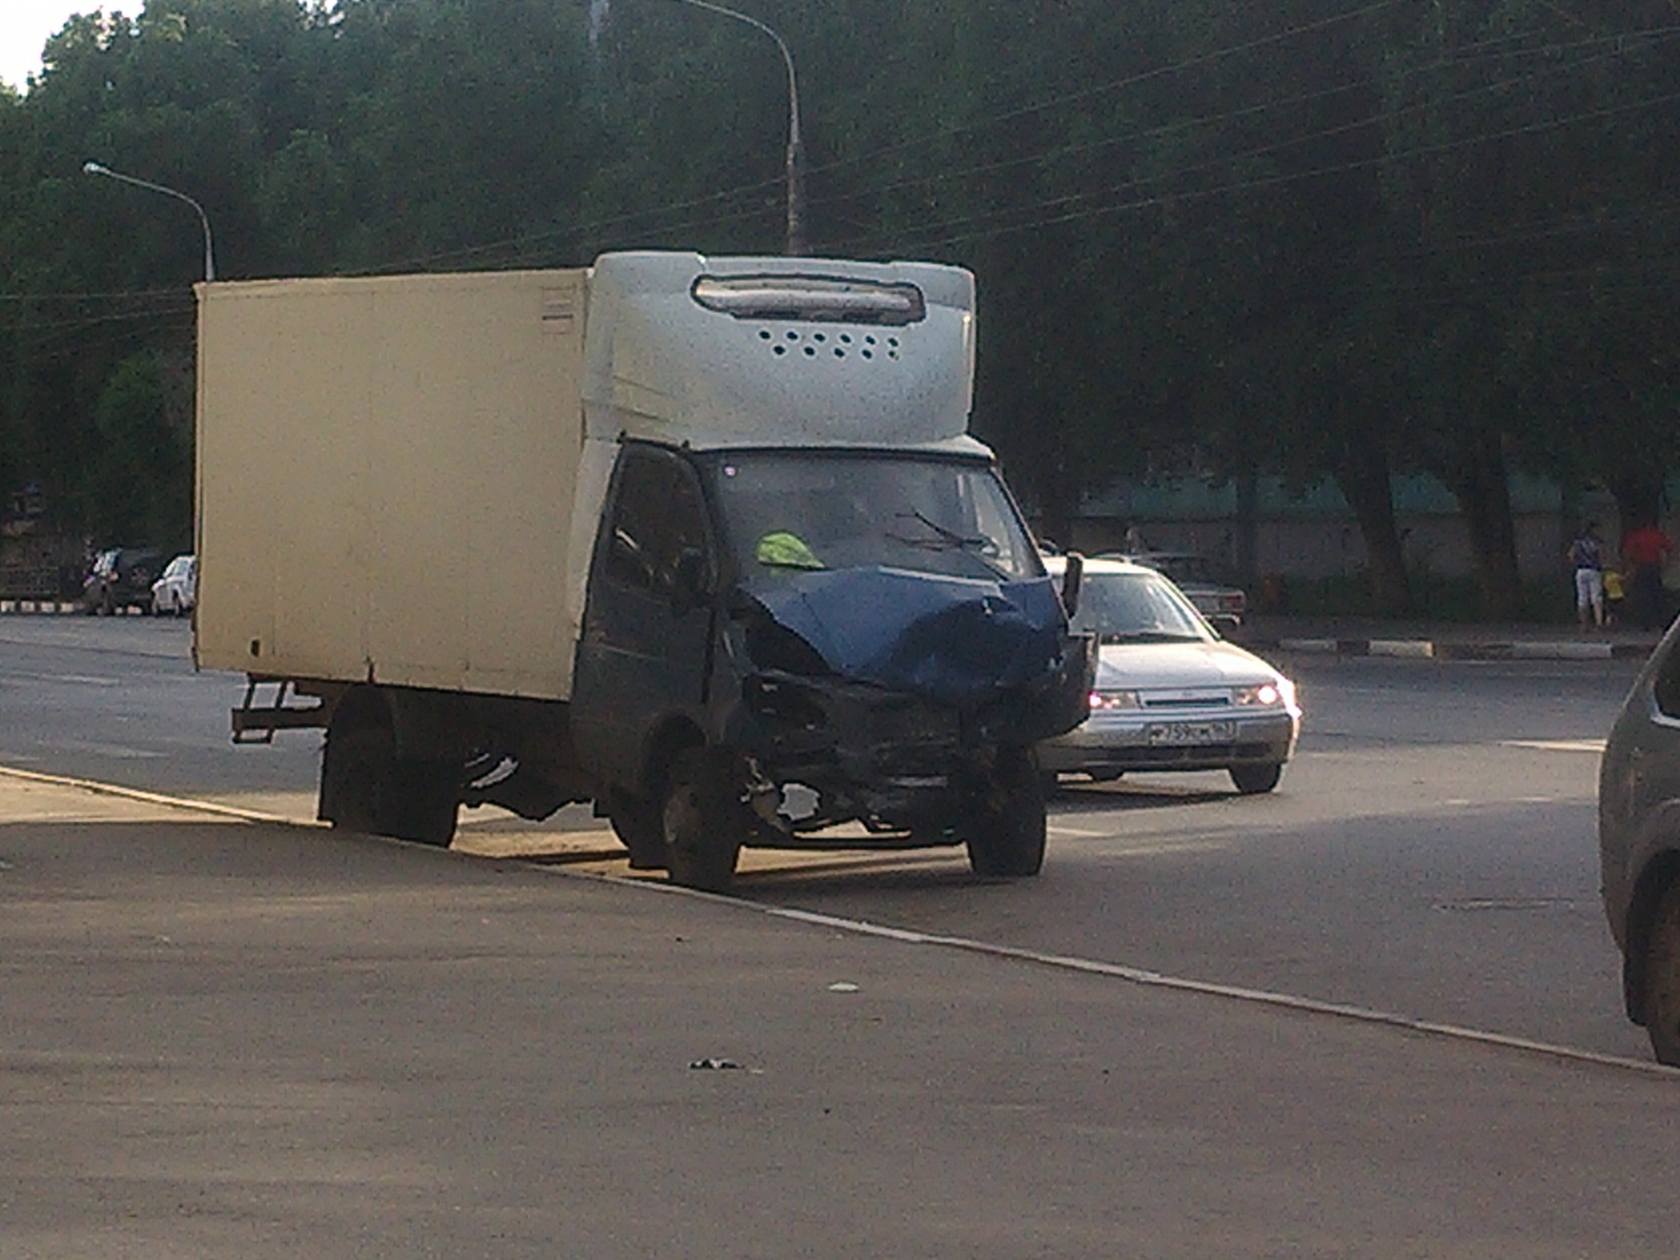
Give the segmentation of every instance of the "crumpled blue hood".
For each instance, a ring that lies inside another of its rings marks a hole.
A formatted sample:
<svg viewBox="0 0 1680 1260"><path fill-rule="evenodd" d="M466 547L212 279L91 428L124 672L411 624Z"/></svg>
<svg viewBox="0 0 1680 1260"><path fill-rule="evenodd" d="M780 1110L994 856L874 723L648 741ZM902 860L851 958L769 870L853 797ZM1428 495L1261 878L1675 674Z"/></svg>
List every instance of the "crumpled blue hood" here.
<svg viewBox="0 0 1680 1260"><path fill-rule="evenodd" d="M776 622L808 643L838 675L914 694L963 709L971 709L1005 691L1044 679L1060 659L1064 618L1057 590L1049 577L1015 582L948 577L883 567L805 572L784 571L751 583L750 592Z"/></svg>

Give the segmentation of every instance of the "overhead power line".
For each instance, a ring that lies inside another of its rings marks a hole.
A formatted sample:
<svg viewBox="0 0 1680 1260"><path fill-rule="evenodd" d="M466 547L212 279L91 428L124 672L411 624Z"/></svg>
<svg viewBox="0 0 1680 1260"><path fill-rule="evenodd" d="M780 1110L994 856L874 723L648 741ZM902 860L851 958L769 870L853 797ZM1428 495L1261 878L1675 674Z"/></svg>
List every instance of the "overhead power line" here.
<svg viewBox="0 0 1680 1260"><path fill-rule="evenodd" d="M1102 83L999 112L962 124L938 129L859 155L807 167L807 175L831 171L996 125L1214 63L1368 17L1399 4L1403 0L1380 0L1318 21L1196 55ZM466 259L546 241L573 239L649 216L712 204L737 196L778 186L782 180L778 177L744 184L653 210L634 211L600 220L545 229L471 247L412 256L373 269L383 271Z"/></svg>
<svg viewBox="0 0 1680 1260"><path fill-rule="evenodd" d="M914 240L915 247L947 246L991 239L1021 231L1041 228L1112 214L1213 197L1241 191L1280 186L1365 169L1370 169L1417 157L1433 156L1499 140L1541 133L1566 126L1680 102L1680 91L1552 120L1447 141L1380 156L1313 168L1309 170L1236 181L1210 188L1175 192L1078 210L955 236ZM1027 205L1017 210L1040 208Z"/></svg>
<svg viewBox="0 0 1680 1260"><path fill-rule="evenodd" d="M1042 211L1154 185L1187 175L1224 167L1232 163L1270 156L1310 141L1332 139L1413 113L1442 107L1532 81L1542 75L1573 69L1618 55L1610 52L1576 60L1563 67L1542 67L1512 77L1469 88L1439 100L1423 101L1384 110L1349 122L1289 137L1233 154L1225 154L1177 168L1129 180L1097 190L1074 192L1033 202L913 225L897 235L934 232L1030 211ZM872 239L874 233L824 243L840 249ZM1192 195L1186 192L1174 195L1181 197ZM1670 37L1680 34L1679 26Z"/></svg>

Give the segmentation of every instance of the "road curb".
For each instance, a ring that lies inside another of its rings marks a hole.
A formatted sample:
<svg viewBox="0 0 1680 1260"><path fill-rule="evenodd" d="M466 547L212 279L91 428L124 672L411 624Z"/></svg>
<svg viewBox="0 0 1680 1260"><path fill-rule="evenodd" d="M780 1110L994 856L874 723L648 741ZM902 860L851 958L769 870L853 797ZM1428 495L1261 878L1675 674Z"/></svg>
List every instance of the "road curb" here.
<svg viewBox="0 0 1680 1260"><path fill-rule="evenodd" d="M79 611L78 605L72 602L45 600L0 599L0 615L70 615Z"/></svg>
<svg viewBox="0 0 1680 1260"><path fill-rule="evenodd" d="M1180 976L1136 966L882 924L688 888L666 882L624 878L576 871L526 858L483 859L467 858L523 864L540 871L625 889L693 899L811 927L1113 979L1138 986L1348 1022L1545 1058L1567 1065L1602 1067L1670 1081L1680 1079L1680 1070L1657 1063L1415 1017L1374 1008L1239 985ZM121 786L100 781L0 765L0 777L66 788L247 822L306 830L326 830L327 824ZM433 847L387 837L369 837L383 842L441 852Z"/></svg>
<svg viewBox="0 0 1680 1260"><path fill-rule="evenodd" d="M1657 643L1619 643L1584 641L1448 641L1425 639L1351 639L1285 636L1272 639L1249 639L1244 646L1307 654L1463 661L1534 660L1569 661L1595 661L1617 659L1643 659L1653 651Z"/></svg>

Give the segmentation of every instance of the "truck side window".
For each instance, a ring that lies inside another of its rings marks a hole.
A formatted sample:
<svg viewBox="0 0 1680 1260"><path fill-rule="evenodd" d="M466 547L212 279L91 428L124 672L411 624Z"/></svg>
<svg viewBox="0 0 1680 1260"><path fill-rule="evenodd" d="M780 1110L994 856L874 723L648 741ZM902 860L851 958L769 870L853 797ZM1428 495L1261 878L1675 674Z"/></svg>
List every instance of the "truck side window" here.
<svg viewBox="0 0 1680 1260"><path fill-rule="evenodd" d="M629 452L621 469L606 563L607 576L621 583L644 590L668 590L680 556L685 549L705 549L706 541L703 506L695 479L675 457L649 452Z"/></svg>
<svg viewBox="0 0 1680 1260"><path fill-rule="evenodd" d="M1680 641L1671 646L1666 659L1662 662L1654 682L1653 693L1658 709L1667 717L1680 720Z"/></svg>

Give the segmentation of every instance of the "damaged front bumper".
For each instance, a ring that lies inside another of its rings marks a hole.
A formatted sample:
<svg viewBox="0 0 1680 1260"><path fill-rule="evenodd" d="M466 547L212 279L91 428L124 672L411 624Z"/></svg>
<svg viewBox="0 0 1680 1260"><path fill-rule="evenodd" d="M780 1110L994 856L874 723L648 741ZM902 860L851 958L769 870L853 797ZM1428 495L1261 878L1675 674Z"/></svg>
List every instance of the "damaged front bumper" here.
<svg viewBox="0 0 1680 1260"><path fill-rule="evenodd" d="M769 670L748 675L726 729L726 740L747 762L749 791L756 816L777 833L793 836L856 820L874 831L937 834L960 822L989 784L999 755L1071 729L1084 718L1094 664L1094 649L1084 637L1070 637L1061 663L1034 685L1014 689L968 711L903 692L834 676L814 677Z"/></svg>

